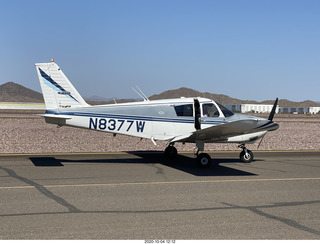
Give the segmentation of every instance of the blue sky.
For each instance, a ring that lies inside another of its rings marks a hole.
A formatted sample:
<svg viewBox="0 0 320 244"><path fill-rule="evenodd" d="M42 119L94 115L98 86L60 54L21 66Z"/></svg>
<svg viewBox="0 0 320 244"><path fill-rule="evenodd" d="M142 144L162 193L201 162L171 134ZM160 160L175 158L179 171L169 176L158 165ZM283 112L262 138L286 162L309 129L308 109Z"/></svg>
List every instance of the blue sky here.
<svg viewBox="0 0 320 244"><path fill-rule="evenodd" d="M320 101L320 1L316 0L172 0L106 0L102 1L58 0L51 1L21 0L0 0L0 28L1 32L0 45L0 84L13 81L35 90L40 91L34 63L49 62L52 57L84 97L95 95L106 97L128 98L137 97L131 88L137 85L149 96L171 89L186 87L200 91L228 95L235 98L261 101L277 97L297 101L308 100Z"/></svg>

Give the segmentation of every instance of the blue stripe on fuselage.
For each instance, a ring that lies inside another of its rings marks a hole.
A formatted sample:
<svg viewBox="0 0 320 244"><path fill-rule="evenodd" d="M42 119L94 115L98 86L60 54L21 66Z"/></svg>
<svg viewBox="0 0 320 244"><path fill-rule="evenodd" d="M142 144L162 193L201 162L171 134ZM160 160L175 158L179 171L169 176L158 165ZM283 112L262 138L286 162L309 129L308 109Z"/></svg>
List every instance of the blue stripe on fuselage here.
<svg viewBox="0 0 320 244"><path fill-rule="evenodd" d="M139 116L125 115L94 113L73 112L61 112L52 111L48 110L47 112L46 110L46 114L65 115L71 116L88 117L108 118L117 119L135 120L148 121L164 122L173 123L188 123L193 124L194 122L194 117L190 117L190 119L185 117L183 118L165 118L157 117ZM226 121L220 121L214 120L216 121L209 121L201 122L201 124L212 125L217 125L227 123Z"/></svg>

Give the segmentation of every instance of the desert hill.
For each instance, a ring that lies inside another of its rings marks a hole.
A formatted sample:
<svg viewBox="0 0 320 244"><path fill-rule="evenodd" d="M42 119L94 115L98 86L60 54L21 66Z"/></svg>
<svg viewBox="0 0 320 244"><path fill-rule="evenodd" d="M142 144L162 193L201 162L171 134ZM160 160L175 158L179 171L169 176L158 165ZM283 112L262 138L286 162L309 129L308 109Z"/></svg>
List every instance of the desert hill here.
<svg viewBox="0 0 320 244"><path fill-rule="evenodd" d="M38 92L32 90L16 83L12 82L8 82L0 86L0 102L23 102L38 103L42 103L44 102L42 94Z"/></svg>

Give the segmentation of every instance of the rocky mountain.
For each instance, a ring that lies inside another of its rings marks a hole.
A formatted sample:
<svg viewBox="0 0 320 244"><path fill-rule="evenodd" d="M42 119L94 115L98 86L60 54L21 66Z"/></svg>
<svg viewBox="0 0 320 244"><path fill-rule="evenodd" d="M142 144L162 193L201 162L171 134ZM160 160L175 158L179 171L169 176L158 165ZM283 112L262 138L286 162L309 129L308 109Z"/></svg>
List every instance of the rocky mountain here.
<svg viewBox="0 0 320 244"><path fill-rule="evenodd" d="M44 102L42 94L38 92L32 90L16 83L12 82L8 82L0 86L0 102L27 102L38 103L42 103Z"/></svg>

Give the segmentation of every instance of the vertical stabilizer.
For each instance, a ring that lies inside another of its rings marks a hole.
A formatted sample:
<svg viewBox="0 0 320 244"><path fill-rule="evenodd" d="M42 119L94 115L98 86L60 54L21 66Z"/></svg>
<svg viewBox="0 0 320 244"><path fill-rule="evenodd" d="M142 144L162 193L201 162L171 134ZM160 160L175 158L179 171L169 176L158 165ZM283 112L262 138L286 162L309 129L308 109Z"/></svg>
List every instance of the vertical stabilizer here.
<svg viewBox="0 0 320 244"><path fill-rule="evenodd" d="M47 110L52 109L59 109L89 106L84 100L61 70L59 66L56 63L52 62L50 63L39 63L35 64L37 71L39 79Z"/></svg>

